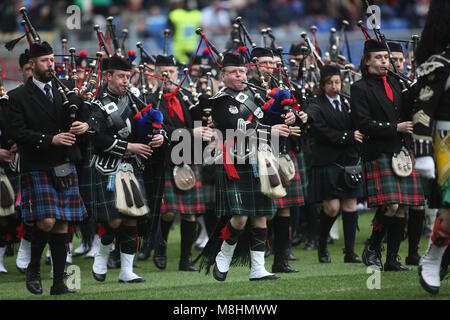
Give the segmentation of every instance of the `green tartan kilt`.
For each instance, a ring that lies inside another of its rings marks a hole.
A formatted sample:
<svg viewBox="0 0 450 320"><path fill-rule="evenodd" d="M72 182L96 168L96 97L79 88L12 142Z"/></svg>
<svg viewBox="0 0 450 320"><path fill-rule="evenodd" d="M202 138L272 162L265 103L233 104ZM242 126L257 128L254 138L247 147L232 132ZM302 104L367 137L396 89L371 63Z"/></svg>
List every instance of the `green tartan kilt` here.
<svg viewBox="0 0 450 320"><path fill-rule="evenodd" d="M300 179L301 179L299 171L298 162L296 158L296 154L294 152L290 152L289 154L293 162L295 169L295 175L287 189L286 190L286 196L282 198L273 199L275 208L287 208L299 206L303 206L305 202L303 186Z"/></svg>
<svg viewBox="0 0 450 320"><path fill-rule="evenodd" d="M251 165L247 164L240 164L235 167L240 179L236 180L229 180L223 165L216 165L216 201L215 212L217 216L226 216L241 215L254 216L273 215L275 211L272 199L264 195L260 192L261 188L259 179L255 178L253 172Z"/></svg>
<svg viewBox="0 0 450 320"><path fill-rule="evenodd" d="M205 204L204 196L202 188L201 176L199 166L194 164L190 166L194 173L196 180L194 187L190 190L184 191L179 190L175 185L173 178L173 167L165 168L165 181L163 198L161 208L161 213L172 212L182 214L192 214L199 215L204 213L206 209Z"/></svg>
<svg viewBox="0 0 450 320"><path fill-rule="evenodd" d="M106 222L113 219L120 218L130 218L130 217L119 212L116 207L116 197L115 190L109 191L107 189L110 175L102 175L97 169L93 169L94 175L94 183L92 185L94 192L95 206L93 206L92 216L96 222ZM144 185L143 173L134 160L127 159L125 160L133 165L134 173L136 179L139 183L139 187L143 196L145 204L148 205L148 203ZM146 216L139 216L138 219Z"/></svg>
<svg viewBox="0 0 450 320"><path fill-rule="evenodd" d="M416 172L413 164L413 170L410 176L406 177L399 177L394 174L391 167L391 154L383 153L375 160L364 163L365 179L365 183L367 195L367 203L368 207L376 207L389 204L398 204L406 206L420 206L424 205L424 195L421 182L419 176Z"/></svg>

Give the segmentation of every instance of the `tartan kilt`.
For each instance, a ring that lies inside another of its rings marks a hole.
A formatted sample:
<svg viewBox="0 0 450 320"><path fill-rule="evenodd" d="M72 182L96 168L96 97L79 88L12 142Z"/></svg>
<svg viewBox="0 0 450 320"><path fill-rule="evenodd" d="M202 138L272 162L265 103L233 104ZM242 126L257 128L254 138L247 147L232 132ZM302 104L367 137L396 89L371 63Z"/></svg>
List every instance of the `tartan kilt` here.
<svg viewBox="0 0 450 320"><path fill-rule="evenodd" d="M173 167L165 168L165 181L163 198L161 208L161 213L172 212L182 214L192 214L199 215L204 213L206 209L202 187L199 165L194 164L189 166L193 171L196 178L195 184L193 188L187 191L180 191L175 185L173 178Z"/></svg>
<svg viewBox="0 0 450 320"><path fill-rule="evenodd" d="M364 196L363 191L363 186L361 183L359 187L353 188L348 187L344 179L344 166L350 165L354 165L358 164L359 154L345 154L336 160L336 161L340 166L334 163L326 166L315 166L311 168L310 195L310 200L314 203L323 202L321 201L336 199L345 199L360 198Z"/></svg>
<svg viewBox="0 0 450 320"><path fill-rule="evenodd" d="M290 184L286 190L286 196L282 198L273 199L275 209L276 208L288 208L293 207L300 206L304 205L305 201L304 195L303 191L304 191L301 181L298 163L295 152L291 151L289 154L293 162L295 169L295 175Z"/></svg>
<svg viewBox="0 0 450 320"><path fill-rule="evenodd" d="M376 207L389 204L397 204L407 206L422 206L424 203L424 198L421 181L413 166L413 170L411 175L407 177L399 177L394 174L391 167L391 155L387 153L383 153L375 160L369 161L364 163L366 193L367 195L367 203L368 207ZM414 158L412 158L413 162L414 165Z"/></svg>
<svg viewBox="0 0 450 320"><path fill-rule="evenodd" d="M93 169L94 173L94 182L92 186L94 189L95 206L93 206L92 216L96 222L106 222L113 219L120 218L130 218L130 217L119 212L116 207L116 195L115 190L109 191L107 189L110 175L102 175L97 169ZM148 206L147 198L144 186L143 172L132 158L127 158L125 162L132 164L136 179L139 183L139 187L144 199L144 203ZM146 217L148 213L144 215L135 218L141 219Z"/></svg>
<svg viewBox="0 0 450 320"><path fill-rule="evenodd" d="M259 179L255 178L253 172L251 165L247 164L234 165L240 178L239 180L229 180L223 165L216 165L216 203L215 210L216 216L224 216L243 215L254 216L273 215L275 211L273 204L273 199L266 196L261 193L261 187Z"/></svg>
<svg viewBox="0 0 450 320"><path fill-rule="evenodd" d="M44 171L32 171L21 174L21 208L23 220L29 222L40 220L47 218L53 218L64 221L75 222L84 220L87 216L86 210L79 191L78 180L75 166L72 163L71 168L75 174L74 186L70 187L67 191L61 192L57 192L54 187L52 179L51 169Z"/></svg>

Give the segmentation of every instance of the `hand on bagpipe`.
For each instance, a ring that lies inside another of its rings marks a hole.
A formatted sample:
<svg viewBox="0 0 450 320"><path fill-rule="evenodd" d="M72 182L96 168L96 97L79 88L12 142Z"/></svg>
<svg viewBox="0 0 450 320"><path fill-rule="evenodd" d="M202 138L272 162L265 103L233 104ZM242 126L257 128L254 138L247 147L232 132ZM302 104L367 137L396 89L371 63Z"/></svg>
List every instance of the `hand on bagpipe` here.
<svg viewBox="0 0 450 320"><path fill-rule="evenodd" d="M152 104L150 104L144 108L136 114L133 118L136 122L136 136L137 140L141 143L148 144L152 142L153 136L161 133L161 131L163 120L163 115L161 111L156 110L152 108Z"/></svg>

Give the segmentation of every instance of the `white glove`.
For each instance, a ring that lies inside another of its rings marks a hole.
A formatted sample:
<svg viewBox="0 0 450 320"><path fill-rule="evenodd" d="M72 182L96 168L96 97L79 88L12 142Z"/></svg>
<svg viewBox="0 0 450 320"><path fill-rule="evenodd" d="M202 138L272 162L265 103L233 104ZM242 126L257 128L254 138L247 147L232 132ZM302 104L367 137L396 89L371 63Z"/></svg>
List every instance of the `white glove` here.
<svg viewBox="0 0 450 320"><path fill-rule="evenodd" d="M426 178L431 179L435 179L435 166L434 159L430 156L426 156L422 157L419 157L415 159L415 168L418 174L423 177Z"/></svg>

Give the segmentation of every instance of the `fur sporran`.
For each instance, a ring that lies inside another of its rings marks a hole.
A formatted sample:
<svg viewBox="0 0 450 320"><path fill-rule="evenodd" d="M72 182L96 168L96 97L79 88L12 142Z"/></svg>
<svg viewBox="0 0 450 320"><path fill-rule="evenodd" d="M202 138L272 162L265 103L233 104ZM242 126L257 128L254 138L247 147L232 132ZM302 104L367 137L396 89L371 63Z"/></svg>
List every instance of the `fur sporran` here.
<svg viewBox="0 0 450 320"><path fill-rule="evenodd" d="M119 167L115 175L116 208L121 213L129 216L136 217L145 215L150 210L146 204L138 182L134 174L132 165L127 163L122 163Z"/></svg>
<svg viewBox="0 0 450 320"><path fill-rule="evenodd" d="M15 211L15 198L14 191L10 182L8 178L4 172L0 172L0 217L5 217L10 215L14 213Z"/></svg>
<svg viewBox="0 0 450 320"><path fill-rule="evenodd" d="M409 151L404 147L403 146L399 153L394 153L392 157L392 169L395 175L399 176L400 177L407 177L411 174L413 169L413 165L411 157Z"/></svg>
<svg viewBox="0 0 450 320"><path fill-rule="evenodd" d="M261 192L268 197L272 199L285 197L287 193L285 188L289 182L289 180L286 173L281 169L276 157L273 154L269 147L262 150L258 150L258 169L259 177L261 185Z"/></svg>

